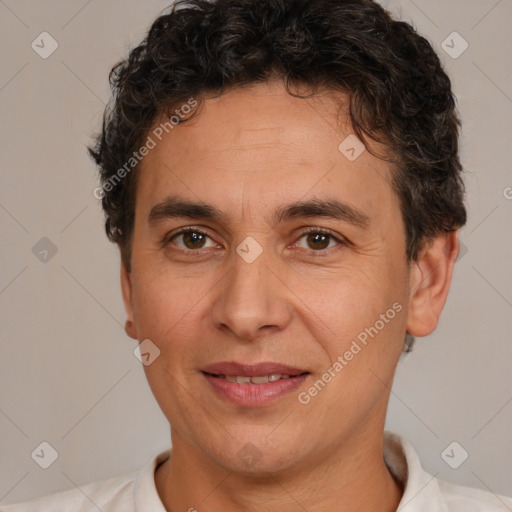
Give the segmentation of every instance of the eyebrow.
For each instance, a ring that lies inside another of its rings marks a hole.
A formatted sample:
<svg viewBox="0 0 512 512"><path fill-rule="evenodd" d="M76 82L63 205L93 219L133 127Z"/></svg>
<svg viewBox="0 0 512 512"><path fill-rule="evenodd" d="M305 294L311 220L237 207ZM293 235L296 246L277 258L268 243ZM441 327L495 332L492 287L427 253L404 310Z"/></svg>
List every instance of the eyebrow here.
<svg viewBox="0 0 512 512"><path fill-rule="evenodd" d="M363 212L348 204L335 199L312 199L304 201L298 201L281 207L270 217L274 224L278 224L296 218L323 217L346 222L360 228L367 228L371 219ZM153 207L148 216L148 222L152 227L168 219L177 218L186 218L202 220L209 220L227 224L228 216L218 208L202 202L195 202L174 196L170 196Z"/></svg>

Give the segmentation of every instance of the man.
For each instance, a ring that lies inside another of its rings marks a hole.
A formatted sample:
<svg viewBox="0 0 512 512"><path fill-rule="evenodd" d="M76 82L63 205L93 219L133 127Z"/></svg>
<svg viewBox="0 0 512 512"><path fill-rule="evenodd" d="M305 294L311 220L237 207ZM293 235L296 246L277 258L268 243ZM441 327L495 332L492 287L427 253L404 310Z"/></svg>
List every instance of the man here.
<svg viewBox="0 0 512 512"><path fill-rule="evenodd" d="M122 291L127 314L126 333L139 341L148 383L170 424L172 450L157 455L143 471L3 509L8 512L31 510L214 511L454 511L511 511L512 499L443 482L424 472L410 443L383 429L395 368L408 340L434 331L446 300L459 247L457 231L466 221L458 146L458 119L449 80L430 44L405 23L397 21L371 0L193 0L181 3L155 21L147 37L110 75L115 95L92 153L100 169L101 183L95 194L102 199L108 237L120 246Z"/></svg>

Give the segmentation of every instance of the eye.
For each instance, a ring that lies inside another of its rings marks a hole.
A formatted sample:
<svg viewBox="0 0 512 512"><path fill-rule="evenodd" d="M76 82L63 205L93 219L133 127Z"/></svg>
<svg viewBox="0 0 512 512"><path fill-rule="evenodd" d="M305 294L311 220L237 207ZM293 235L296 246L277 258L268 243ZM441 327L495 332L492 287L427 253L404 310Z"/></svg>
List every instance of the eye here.
<svg viewBox="0 0 512 512"><path fill-rule="evenodd" d="M171 242L181 249L188 250L198 250L213 247L216 245L206 233L196 228L188 227L177 232L166 238L165 243ZM210 245L206 245L208 240L210 240Z"/></svg>
<svg viewBox="0 0 512 512"><path fill-rule="evenodd" d="M348 245L348 242L334 235L330 231L318 228L311 228L303 233L295 245L301 248L312 250L316 252L324 251L332 248L338 246ZM306 246L300 246L300 240L304 240Z"/></svg>
<svg viewBox="0 0 512 512"><path fill-rule="evenodd" d="M162 243L164 246L171 243L180 249L187 252L199 251L202 249L207 249L218 246L206 232L192 226L189 226L169 235L165 237ZM350 243L342 237L336 236L329 231L321 228L310 228L302 234L298 240L292 247L295 247L315 252L326 252L330 249L337 248L348 245Z"/></svg>

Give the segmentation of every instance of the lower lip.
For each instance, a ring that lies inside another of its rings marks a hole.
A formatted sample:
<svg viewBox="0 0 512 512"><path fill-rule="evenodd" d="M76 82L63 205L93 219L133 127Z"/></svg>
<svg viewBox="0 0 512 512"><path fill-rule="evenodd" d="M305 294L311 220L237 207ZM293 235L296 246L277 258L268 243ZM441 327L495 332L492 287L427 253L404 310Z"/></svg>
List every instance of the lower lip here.
<svg viewBox="0 0 512 512"><path fill-rule="evenodd" d="M237 405L254 407L266 405L296 390L305 380L308 374L301 375L263 384L242 384L230 382L222 378L214 377L211 375L204 373L203 374L218 394Z"/></svg>

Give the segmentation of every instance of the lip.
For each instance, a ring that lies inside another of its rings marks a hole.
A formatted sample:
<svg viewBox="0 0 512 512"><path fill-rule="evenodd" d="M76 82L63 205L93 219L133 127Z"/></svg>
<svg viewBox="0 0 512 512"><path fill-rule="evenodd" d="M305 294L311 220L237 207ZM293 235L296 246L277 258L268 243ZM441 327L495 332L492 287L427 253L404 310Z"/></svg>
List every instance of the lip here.
<svg viewBox="0 0 512 512"><path fill-rule="evenodd" d="M213 389L220 397L238 406L251 407L260 407L274 402L298 389L310 373L305 370L278 363L264 362L253 364L243 364L235 362L223 362L210 365L203 369L202 373ZM262 384L247 384L233 383L214 375L255 377L271 374L289 375L290 378Z"/></svg>
<svg viewBox="0 0 512 512"><path fill-rule="evenodd" d="M202 369L203 372L215 375L240 376L257 377L272 374L290 375L291 376L299 375L307 372L307 370L289 366L284 364L269 362L263 362L251 364L244 364L232 361L230 362L221 362L210 365Z"/></svg>

